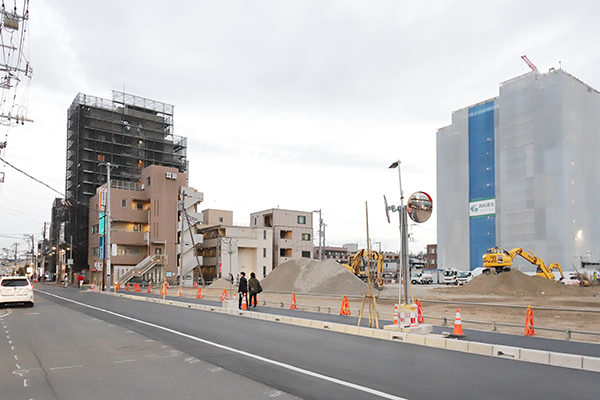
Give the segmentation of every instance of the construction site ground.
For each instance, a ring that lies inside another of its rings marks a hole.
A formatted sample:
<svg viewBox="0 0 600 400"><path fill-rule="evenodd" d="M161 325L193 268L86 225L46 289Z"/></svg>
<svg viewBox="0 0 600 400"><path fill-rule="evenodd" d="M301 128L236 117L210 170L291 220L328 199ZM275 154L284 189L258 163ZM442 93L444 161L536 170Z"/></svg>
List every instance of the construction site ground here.
<svg viewBox="0 0 600 400"><path fill-rule="evenodd" d="M600 290L600 286L582 287L568 287L551 282L539 282L543 285L550 283L557 286L556 291L562 291L561 295L540 291L532 295L527 293L491 294L482 294L466 285L462 287L449 287L442 285L411 285L412 298L421 300L426 324L441 325L445 316L451 332L455 321L456 311L459 309L464 329L492 330L492 323L496 322L496 331L504 333L523 335L526 316L526 307L530 305L534 311L534 327L553 328L561 331L549 331L537 329L534 334L539 337L567 339L567 329L573 331L569 339L590 342L600 342ZM308 293L266 290L258 295L259 306L264 305L271 307L290 308L293 292L295 296L298 309L315 312L339 314L342 304L343 294ZM398 302L399 294L399 284L386 284L383 291L378 292L377 307L380 320L390 323L393 319L395 306ZM201 289L205 299L219 301L224 289L231 293L228 283L217 281L214 285ZM363 296L356 292L347 294L353 316L358 316L363 304ZM195 288L183 288L186 297L195 297L198 292ZM368 318L368 304L364 304L364 318ZM168 295L176 295L176 289L170 289ZM599 335L580 334L575 332L591 332ZM237 291L236 286L231 286L233 293ZM521 308L513 308L504 306L521 306ZM502 326L503 323L518 326ZM544 279L537 277L527 277L533 279ZM478 303L474 305L462 303Z"/></svg>

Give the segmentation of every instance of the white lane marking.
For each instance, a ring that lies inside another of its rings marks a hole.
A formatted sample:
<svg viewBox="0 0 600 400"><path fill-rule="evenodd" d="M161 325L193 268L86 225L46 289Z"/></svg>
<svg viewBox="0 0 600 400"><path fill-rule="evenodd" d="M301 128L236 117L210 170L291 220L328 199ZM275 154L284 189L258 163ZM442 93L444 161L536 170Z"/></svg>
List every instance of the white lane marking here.
<svg viewBox="0 0 600 400"><path fill-rule="evenodd" d="M134 318L111 311L76 301L44 291L39 291L50 296L82 306L145 325L184 337L199 342L227 351L270 364L302 374L336 384L384 398L392 400L408 400L408 399L363 386L322 374L274 360L214 342L210 341L168 328Z"/></svg>
<svg viewBox="0 0 600 400"><path fill-rule="evenodd" d="M21 369L19 364L15 364L18 371L19 370Z"/></svg>
<svg viewBox="0 0 600 400"><path fill-rule="evenodd" d="M115 364L124 363L133 362L137 361L136 359L132 359L130 360L114 361Z"/></svg>
<svg viewBox="0 0 600 400"><path fill-rule="evenodd" d="M15 360L18 360L18 356L16 355L14 355Z"/></svg>
<svg viewBox="0 0 600 400"><path fill-rule="evenodd" d="M82 367L82 365L75 365L71 366L55 367L49 368L49 370L58 370L69 369Z"/></svg>
<svg viewBox="0 0 600 400"><path fill-rule="evenodd" d="M24 386L27 387L28 386L27 381L27 379L24 379Z"/></svg>

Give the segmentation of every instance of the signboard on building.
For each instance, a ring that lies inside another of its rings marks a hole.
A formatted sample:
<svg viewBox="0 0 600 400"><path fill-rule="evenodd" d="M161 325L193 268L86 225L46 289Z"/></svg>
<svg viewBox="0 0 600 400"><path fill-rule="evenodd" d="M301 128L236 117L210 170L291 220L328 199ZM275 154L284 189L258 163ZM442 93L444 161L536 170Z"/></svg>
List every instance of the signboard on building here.
<svg viewBox="0 0 600 400"><path fill-rule="evenodd" d="M488 199L475 201L470 202L469 207L469 212L470 218L472 218L495 214L495 198Z"/></svg>
<svg viewBox="0 0 600 400"><path fill-rule="evenodd" d="M105 238L104 236L100 236L99 239L99 246L98 251L99 259L104 259Z"/></svg>

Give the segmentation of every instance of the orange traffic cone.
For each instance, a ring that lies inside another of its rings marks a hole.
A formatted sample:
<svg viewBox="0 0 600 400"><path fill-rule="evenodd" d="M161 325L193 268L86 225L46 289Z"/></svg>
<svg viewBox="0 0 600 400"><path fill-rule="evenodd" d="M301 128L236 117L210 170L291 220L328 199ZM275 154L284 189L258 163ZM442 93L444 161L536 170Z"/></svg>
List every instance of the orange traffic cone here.
<svg viewBox="0 0 600 400"><path fill-rule="evenodd" d="M198 286L197 282L194 282L193 285L193 287L198 287Z"/></svg>
<svg viewBox="0 0 600 400"><path fill-rule="evenodd" d="M424 323L424 317L423 310L419 299L415 303L417 306L417 313L418 323Z"/></svg>
<svg viewBox="0 0 600 400"><path fill-rule="evenodd" d="M458 336L456 337L464 336L462 328L462 324L459 309L457 309L456 314L454 327L452 336Z"/></svg>
<svg viewBox="0 0 600 400"><path fill-rule="evenodd" d="M135 292L140 292L141 290L140 286L139 284L135 284Z"/></svg>
<svg viewBox="0 0 600 400"><path fill-rule="evenodd" d="M395 307L394 317L393 321L393 325L398 325L398 304L396 304Z"/></svg>
<svg viewBox="0 0 600 400"><path fill-rule="evenodd" d="M247 300L246 293L244 293L243 296L242 301L242 305L241 309L243 310L247 310L248 309L247 304Z"/></svg>
<svg viewBox="0 0 600 400"><path fill-rule="evenodd" d="M343 296L343 298L340 313L340 315L351 315L351 309L350 311L349 301L346 295Z"/></svg>
<svg viewBox="0 0 600 400"><path fill-rule="evenodd" d="M200 287L198 287L197 296L196 294L196 299L202 299L203 297L202 288Z"/></svg>
<svg viewBox="0 0 600 400"><path fill-rule="evenodd" d="M129 282L126 286L126 289L124 290L129 291L130 289L130 285Z"/></svg>
<svg viewBox="0 0 600 400"><path fill-rule="evenodd" d="M293 292L291 300L290 309L297 309L296 300L295 292L294 294Z"/></svg>
<svg viewBox="0 0 600 400"><path fill-rule="evenodd" d="M116 286L116 290L121 290L120 282L117 282Z"/></svg>
<svg viewBox="0 0 600 400"><path fill-rule="evenodd" d="M532 307L528 305L526 316L525 328L524 335L527 336L534 336L535 332L534 331L534 324Z"/></svg>
<svg viewBox="0 0 600 400"><path fill-rule="evenodd" d="M178 291L178 297L183 297L182 286L179 286Z"/></svg>
<svg viewBox="0 0 600 400"><path fill-rule="evenodd" d="M94 282L93 284L92 282L91 290L94 290L95 286Z"/></svg>
<svg viewBox="0 0 600 400"><path fill-rule="evenodd" d="M150 294L154 292L152 292L152 288L151 284L149 284L147 292L148 293Z"/></svg>
<svg viewBox="0 0 600 400"><path fill-rule="evenodd" d="M227 291L228 290L224 289L221 297L221 301L228 300L228 296Z"/></svg>

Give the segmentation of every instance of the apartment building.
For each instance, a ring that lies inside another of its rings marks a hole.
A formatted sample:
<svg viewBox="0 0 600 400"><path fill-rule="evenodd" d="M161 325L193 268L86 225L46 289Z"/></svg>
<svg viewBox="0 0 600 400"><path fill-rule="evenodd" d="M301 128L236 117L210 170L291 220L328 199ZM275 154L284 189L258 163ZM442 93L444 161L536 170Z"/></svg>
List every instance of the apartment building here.
<svg viewBox="0 0 600 400"><path fill-rule="evenodd" d="M275 208L253 213L250 216L250 226L254 228L268 228L272 230L272 270L282 263L293 259L306 258L313 258L313 235L312 212L288 210Z"/></svg>
<svg viewBox="0 0 600 400"><path fill-rule="evenodd" d="M194 212L203 198L202 194L186 186L187 176L176 168L152 165L143 169L141 173L141 182L134 182L111 179L110 196L110 249L106 249L106 220L107 184L102 185L90 200L88 262L90 266L90 281L100 283L105 266L107 251L111 252L111 264L106 271L116 281L125 281L134 273L148 280L157 282L165 278L170 281L175 281L178 274L182 273L181 267L182 261L188 265L188 270L183 271L184 275L189 273L193 246L186 245L186 226L182 222L182 206L195 218L201 218ZM201 240L201 236L195 235L195 240ZM182 260L182 254L188 254ZM183 251L184 247L191 249Z"/></svg>

